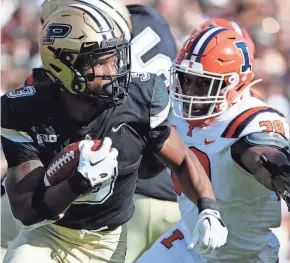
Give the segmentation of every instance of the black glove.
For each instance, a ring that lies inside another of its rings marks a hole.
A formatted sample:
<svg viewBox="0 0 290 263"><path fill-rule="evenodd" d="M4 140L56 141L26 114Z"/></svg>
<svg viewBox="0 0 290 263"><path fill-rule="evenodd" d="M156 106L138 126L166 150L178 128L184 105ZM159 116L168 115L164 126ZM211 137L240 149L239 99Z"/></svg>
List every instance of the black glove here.
<svg viewBox="0 0 290 263"><path fill-rule="evenodd" d="M263 167L270 173L272 181L272 183L276 190L284 200L285 200L288 207L288 211L290 212L290 166L285 164L281 165L281 166L271 162L262 154L260 157L260 161Z"/></svg>

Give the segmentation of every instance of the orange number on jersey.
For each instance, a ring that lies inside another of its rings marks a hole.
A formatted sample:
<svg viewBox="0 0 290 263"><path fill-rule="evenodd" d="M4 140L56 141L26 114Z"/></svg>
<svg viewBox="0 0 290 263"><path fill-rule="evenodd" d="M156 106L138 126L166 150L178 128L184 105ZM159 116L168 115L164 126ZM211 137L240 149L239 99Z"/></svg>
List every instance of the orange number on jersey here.
<svg viewBox="0 0 290 263"><path fill-rule="evenodd" d="M284 127L282 121L278 120L274 120L274 121L273 123L275 132L281 134L283 136L285 136L285 132Z"/></svg>
<svg viewBox="0 0 290 263"><path fill-rule="evenodd" d="M167 238L164 238L161 242L166 248L170 249L173 245L172 243L177 240L182 240L184 239L184 235L182 234L180 230L176 229L177 230L174 230L172 235Z"/></svg>
<svg viewBox="0 0 290 263"><path fill-rule="evenodd" d="M282 121L278 120L274 120L273 122L269 121L260 121L259 123L260 127L264 127L267 128L262 131L264 132L275 132L282 135L283 137L285 134L285 132L284 127Z"/></svg>
<svg viewBox="0 0 290 263"><path fill-rule="evenodd" d="M203 152L196 148L192 146L188 148L196 155L204 169L210 180L211 180L211 173L210 162L209 158L205 152ZM173 173L171 173L172 178L176 194L180 196L181 194L181 188L177 178L175 174Z"/></svg>

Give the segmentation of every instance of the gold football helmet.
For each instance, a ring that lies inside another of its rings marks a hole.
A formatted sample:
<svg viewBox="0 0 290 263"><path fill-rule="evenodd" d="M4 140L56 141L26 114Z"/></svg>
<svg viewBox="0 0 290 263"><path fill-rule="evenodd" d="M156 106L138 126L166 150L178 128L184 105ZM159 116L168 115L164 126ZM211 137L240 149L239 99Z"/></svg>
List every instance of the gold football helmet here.
<svg viewBox="0 0 290 263"><path fill-rule="evenodd" d="M110 16L114 20L117 25L125 34L125 38L130 41L132 29L132 24L129 12L122 0L45 0L41 7L41 12L40 16L42 23L55 11L58 9L71 4L84 4L101 10Z"/></svg>
<svg viewBox="0 0 290 263"><path fill-rule="evenodd" d="M64 89L70 93L87 99L91 102L96 100L102 104L115 104L125 98L127 94L130 77L130 48L127 40L125 40L124 34L112 19L101 11L86 5L78 4L74 4L59 9L50 15L44 24L41 33L39 43L41 57L45 70L63 85ZM101 57L108 56L115 57L114 67L116 71L114 75L97 75L95 70L100 64ZM102 93L97 93L87 84L93 81L97 78L107 80L107 84L102 86ZM86 72L85 68L91 69Z"/></svg>

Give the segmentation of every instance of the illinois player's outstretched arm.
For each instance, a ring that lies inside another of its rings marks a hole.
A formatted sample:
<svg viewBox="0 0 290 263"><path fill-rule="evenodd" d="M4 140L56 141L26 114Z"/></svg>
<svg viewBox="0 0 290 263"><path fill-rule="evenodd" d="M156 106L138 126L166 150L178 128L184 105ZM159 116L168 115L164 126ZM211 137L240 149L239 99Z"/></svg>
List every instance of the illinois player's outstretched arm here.
<svg viewBox="0 0 290 263"><path fill-rule="evenodd" d="M222 246L226 243L228 231L220 216L218 206L216 202L211 182L196 155L187 147L178 134L175 129L171 129L170 135L164 143L159 152L155 153L162 162L175 173L180 183L181 188L188 198L198 206L199 211L199 215L197 223L193 232L192 240L188 248L190 249L197 248L200 255L206 255L212 252L213 250Z"/></svg>
<svg viewBox="0 0 290 263"><path fill-rule="evenodd" d="M278 192L286 202L290 211L290 161L289 141L283 136L276 133L257 132L248 135L242 138L231 147L232 159L247 171L255 176L256 180L270 190Z"/></svg>
<svg viewBox="0 0 290 263"><path fill-rule="evenodd" d="M171 170L176 174L181 186L182 190L188 197L192 201L199 206L199 200L204 197L211 199L214 203L215 197L211 183L203 167L195 154L187 147L178 134L175 129L172 128L169 136L160 151L156 154L161 161Z"/></svg>
<svg viewBox="0 0 290 263"><path fill-rule="evenodd" d="M149 122L150 130L148 140L148 145L159 159L170 169L175 173L180 183L182 191L186 194L188 198L198 206L199 212L199 216L193 234L192 241L189 247L191 249L195 247L199 249L199 254L204 255L211 253L215 249L222 246L226 243L228 231L220 216L218 206L216 202L215 197L211 183L203 167L195 154L189 150L176 131L171 128L171 116L170 101L163 82L159 78L155 78L150 104L151 105Z"/></svg>

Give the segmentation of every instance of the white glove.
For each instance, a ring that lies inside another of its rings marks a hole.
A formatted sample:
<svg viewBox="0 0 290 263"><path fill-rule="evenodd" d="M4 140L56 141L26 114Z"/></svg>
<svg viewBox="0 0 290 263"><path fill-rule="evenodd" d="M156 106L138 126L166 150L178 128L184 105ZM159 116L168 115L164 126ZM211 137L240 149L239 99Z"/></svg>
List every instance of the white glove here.
<svg viewBox="0 0 290 263"><path fill-rule="evenodd" d="M84 177L90 181L92 187L93 187L106 181L113 177L118 175L118 164L117 160L118 152L114 147L110 152L112 141L109 137L105 137L100 148L96 151L92 151L91 149L94 144L94 142L90 140L84 140L80 142L79 147L80 156L78 168L77 167L78 172L82 174Z"/></svg>
<svg viewBox="0 0 290 263"><path fill-rule="evenodd" d="M205 209L199 214L197 223L193 231L193 236L192 243L187 248L190 249L197 248L200 255L206 255L210 254L213 250L222 246L226 243L227 239L228 232L227 228L223 222L218 211L210 209Z"/></svg>

